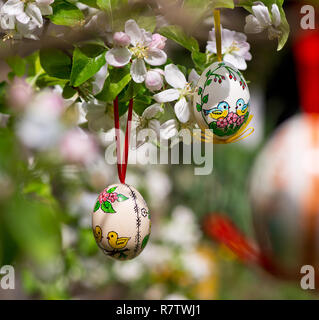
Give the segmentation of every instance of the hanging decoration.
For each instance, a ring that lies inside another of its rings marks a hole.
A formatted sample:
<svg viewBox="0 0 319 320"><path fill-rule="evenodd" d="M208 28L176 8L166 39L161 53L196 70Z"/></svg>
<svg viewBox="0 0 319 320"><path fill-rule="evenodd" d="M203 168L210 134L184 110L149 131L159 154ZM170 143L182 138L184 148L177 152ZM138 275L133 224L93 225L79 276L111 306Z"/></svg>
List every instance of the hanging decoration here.
<svg viewBox="0 0 319 320"><path fill-rule="evenodd" d="M118 174L121 183L109 186L100 193L96 202L92 215L92 227L94 236L97 244L102 251L107 255L115 259L124 260L132 259L139 255L146 245L150 236L151 228L150 214L146 202L138 191L133 187L125 183L125 179L128 160L130 134L133 105L133 98L129 103L128 114L124 148L123 162L121 161L120 142L119 113L118 96L114 101L114 120L116 136L116 142Z"/></svg>

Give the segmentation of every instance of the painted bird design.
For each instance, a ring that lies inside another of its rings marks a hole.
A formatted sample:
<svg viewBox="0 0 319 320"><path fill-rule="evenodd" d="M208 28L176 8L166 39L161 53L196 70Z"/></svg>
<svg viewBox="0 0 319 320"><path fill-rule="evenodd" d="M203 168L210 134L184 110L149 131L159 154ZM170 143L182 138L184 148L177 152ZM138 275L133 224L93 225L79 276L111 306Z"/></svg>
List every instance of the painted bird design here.
<svg viewBox="0 0 319 320"><path fill-rule="evenodd" d="M245 102L243 99L238 99L236 103L236 112L238 116L242 116L246 114L248 110L249 105L249 101L246 105Z"/></svg>
<svg viewBox="0 0 319 320"><path fill-rule="evenodd" d="M127 244L130 239L130 237L121 237L119 238L117 233L113 231L112 231L108 233L107 238L109 245L114 249L123 249Z"/></svg>
<svg viewBox="0 0 319 320"><path fill-rule="evenodd" d="M217 107L207 110L204 110L204 114L207 116L208 115L213 119L217 119L226 117L228 114L230 107L228 103L224 101L221 101L217 106Z"/></svg>

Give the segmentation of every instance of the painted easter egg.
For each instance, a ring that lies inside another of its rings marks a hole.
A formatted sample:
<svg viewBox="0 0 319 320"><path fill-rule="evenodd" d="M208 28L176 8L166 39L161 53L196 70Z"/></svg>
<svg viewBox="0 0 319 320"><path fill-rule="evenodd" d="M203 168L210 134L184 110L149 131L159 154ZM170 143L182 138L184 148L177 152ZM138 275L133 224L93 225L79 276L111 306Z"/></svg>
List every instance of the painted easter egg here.
<svg viewBox="0 0 319 320"><path fill-rule="evenodd" d="M121 260L125 260L132 259L139 255L146 245L150 236L151 224L149 210L145 201L139 192L132 186L125 184L114 184L104 189L99 195L92 214L92 227L94 236L97 244L102 251L110 257Z"/></svg>
<svg viewBox="0 0 319 320"><path fill-rule="evenodd" d="M276 274L295 278L300 276L300 267L307 264L314 266L319 266L319 115L298 115L285 122L277 131L268 143L257 159L252 174L250 194L253 212L253 220L257 239L262 252Z"/></svg>
<svg viewBox="0 0 319 320"><path fill-rule="evenodd" d="M240 71L230 64L225 62L215 62L204 71L199 80L197 85L197 89L194 95L194 112L195 118L199 126L202 130L209 129L220 139L226 139L234 135L243 125L247 120L249 116L250 108L249 102L250 98L249 90L246 82Z"/></svg>

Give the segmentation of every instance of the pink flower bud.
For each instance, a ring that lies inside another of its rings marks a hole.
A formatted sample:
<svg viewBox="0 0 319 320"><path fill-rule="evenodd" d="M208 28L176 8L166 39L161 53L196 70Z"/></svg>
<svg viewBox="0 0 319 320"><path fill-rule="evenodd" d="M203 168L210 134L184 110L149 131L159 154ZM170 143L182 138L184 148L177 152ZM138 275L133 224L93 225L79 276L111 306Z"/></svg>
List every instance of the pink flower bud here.
<svg viewBox="0 0 319 320"><path fill-rule="evenodd" d="M124 47L129 45L131 40L129 36L126 33L122 32L116 32L115 34L114 32L113 39L114 45Z"/></svg>
<svg viewBox="0 0 319 320"><path fill-rule="evenodd" d="M86 164L94 160L98 153L97 146L93 137L84 133L79 130L71 130L65 135L60 144L60 153L63 159L69 162L82 164ZM102 193L102 199L106 198Z"/></svg>
<svg viewBox="0 0 319 320"><path fill-rule="evenodd" d="M164 49L167 38L164 37L157 33L156 33L152 35L152 41L149 47L154 48L160 49Z"/></svg>
<svg viewBox="0 0 319 320"><path fill-rule="evenodd" d="M21 78L15 77L9 89L9 94L8 101L11 107L16 110L20 111L24 110L27 105L31 100L33 96L33 90L30 84L27 83L24 78Z"/></svg>
<svg viewBox="0 0 319 320"><path fill-rule="evenodd" d="M163 84L163 80L162 76L159 71L153 70L151 70L147 72L145 80L145 84L147 88L151 91L154 91L159 90L162 88Z"/></svg>

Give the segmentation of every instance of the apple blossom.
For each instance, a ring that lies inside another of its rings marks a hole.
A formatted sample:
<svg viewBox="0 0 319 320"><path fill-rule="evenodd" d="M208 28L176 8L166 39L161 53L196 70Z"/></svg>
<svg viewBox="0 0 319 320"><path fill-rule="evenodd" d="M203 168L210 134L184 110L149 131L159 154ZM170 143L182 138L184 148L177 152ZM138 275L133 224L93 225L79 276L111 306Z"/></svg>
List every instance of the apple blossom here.
<svg viewBox="0 0 319 320"><path fill-rule="evenodd" d="M271 8L271 15L268 8L264 3L258 1L254 2L252 8L253 14L247 16L246 18L245 33L259 33L268 28L268 36L271 40L279 37L283 33L280 29L281 21L281 17L279 9L277 5L273 4Z"/></svg>
<svg viewBox="0 0 319 320"><path fill-rule="evenodd" d="M162 103L169 102L177 100L174 108L176 116L180 122L185 123L189 121L191 117L191 110L192 106L191 103L192 97L194 93L194 88L199 78L199 75L193 69L189 76L189 82L186 81L184 74L180 71L176 65L172 64L165 66L164 74L166 82L174 89L168 89L159 93L153 96L157 102Z"/></svg>
<svg viewBox="0 0 319 320"><path fill-rule="evenodd" d="M245 70L247 67L246 60L249 61L253 58L252 57L249 51L250 47L249 43L247 42L247 38L245 34L229 30L221 27L222 45L222 52L224 61L230 63L240 70ZM213 30L209 32L209 39L207 43L206 50L211 53L217 54L216 43L215 30L213 27Z"/></svg>
<svg viewBox="0 0 319 320"><path fill-rule="evenodd" d="M165 64L167 59L167 55L163 50L156 47L151 47L152 41L152 34L140 28L135 21L131 19L125 23L125 33L130 39L131 47L114 47L106 53L106 60L109 65L116 67L122 67L128 64L132 60L130 71L133 81L140 83L144 82L147 72L146 63L152 66L159 66ZM160 47L164 47L161 42Z"/></svg>

